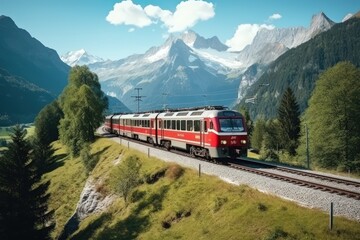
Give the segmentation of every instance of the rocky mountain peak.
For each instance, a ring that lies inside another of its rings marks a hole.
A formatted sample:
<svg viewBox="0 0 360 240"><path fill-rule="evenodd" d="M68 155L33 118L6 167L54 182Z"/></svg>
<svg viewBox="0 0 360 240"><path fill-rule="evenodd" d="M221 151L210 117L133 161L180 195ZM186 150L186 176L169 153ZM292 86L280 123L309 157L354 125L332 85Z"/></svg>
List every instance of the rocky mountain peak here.
<svg viewBox="0 0 360 240"><path fill-rule="evenodd" d="M311 22L310 26L310 30L314 35L314 33L316 34L320 32L325 31L331 28L335 23L331 20L322 12L321 12L318 14L313 16Z"/></svg>

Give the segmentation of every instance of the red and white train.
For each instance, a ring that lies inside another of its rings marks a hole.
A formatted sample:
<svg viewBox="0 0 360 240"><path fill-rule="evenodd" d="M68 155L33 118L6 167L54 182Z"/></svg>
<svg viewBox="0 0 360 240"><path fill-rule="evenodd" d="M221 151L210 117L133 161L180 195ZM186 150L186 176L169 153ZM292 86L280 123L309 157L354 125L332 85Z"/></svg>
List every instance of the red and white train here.
<svg viewBox="0 0 360 240"><path fill-rule="evenodd" d="M169 150L173 148L181 149L187 151L193 155L212 159L234 158L238 156L246 156L248 143L248 137L245 120L239 112L234 111L218 106L209 106L196 108L150 113L118 114L110 115L105 118L105 128L108 132L148 142L153 144L162 146Z"/></svg>

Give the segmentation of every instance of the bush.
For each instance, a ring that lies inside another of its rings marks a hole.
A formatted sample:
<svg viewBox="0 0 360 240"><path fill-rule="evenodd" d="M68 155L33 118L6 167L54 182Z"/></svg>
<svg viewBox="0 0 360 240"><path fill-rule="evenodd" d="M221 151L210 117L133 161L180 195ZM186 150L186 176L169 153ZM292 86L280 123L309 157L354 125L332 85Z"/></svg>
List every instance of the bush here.
<svg viewBox="0 0 360 240"><path fill-rule="evenodd" d="M165 173L165 176L173 180L175 180L179 178L183 174L184 170L182 167L176 164L171 164L173 165L170 165L167 169Z"/></svg>

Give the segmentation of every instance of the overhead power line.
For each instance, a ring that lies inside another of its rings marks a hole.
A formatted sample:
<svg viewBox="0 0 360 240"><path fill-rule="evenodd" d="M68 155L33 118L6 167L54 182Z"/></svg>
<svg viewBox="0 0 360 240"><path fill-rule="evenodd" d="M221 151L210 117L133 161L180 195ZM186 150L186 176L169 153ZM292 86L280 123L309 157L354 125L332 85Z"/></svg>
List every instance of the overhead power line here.
<svg viewBox="0 0 360 240"><path fill-rule="evenodd" d="M136 91L137 89L137 96L130 96L135 98L135 101L139 102L138 103L137 111L139 114L140 110L140 101L142 101L142 98L147 96L140 96L140 90L142 90L142 88L135 88Z"/></svg>

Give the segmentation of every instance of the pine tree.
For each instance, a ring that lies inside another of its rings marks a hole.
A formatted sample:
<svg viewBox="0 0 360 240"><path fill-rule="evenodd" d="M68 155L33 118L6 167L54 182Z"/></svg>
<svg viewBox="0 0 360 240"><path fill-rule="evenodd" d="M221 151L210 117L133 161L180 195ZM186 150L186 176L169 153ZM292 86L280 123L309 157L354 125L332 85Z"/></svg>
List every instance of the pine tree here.
<svg viewBox="0 0 360 240"><path fill-rule="evenodd" d="M50 233L54 227L52 220L53 212L49 212L47 206L49 195L46 193L49 183L41 183L41 173L38 172L35 162L30 157L30 145L25 139L25 131L18 126L13 129L12 142L9 144L8 149L0 159L0 202L1 206L0 211L0 239L50 239Z"/></svg>
<svg viewBox="0 0 360 240"><path fill-rule="evenodd" d="M281 145L285 150L289 152L290 155L295 155L298 144L298 140L300 135L300 128L299 107L293 92L291 88L288 87L285 92L282 98L278 112L278 118L280 127L279 131L282 139L282 143Z"/></svg>

